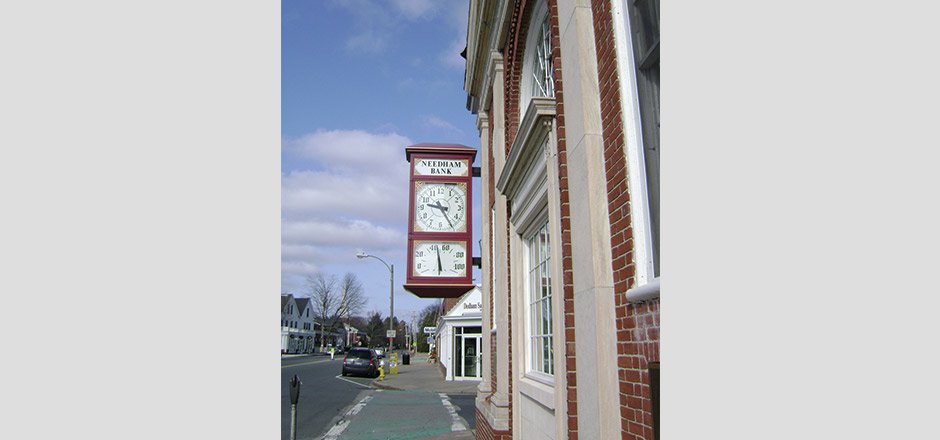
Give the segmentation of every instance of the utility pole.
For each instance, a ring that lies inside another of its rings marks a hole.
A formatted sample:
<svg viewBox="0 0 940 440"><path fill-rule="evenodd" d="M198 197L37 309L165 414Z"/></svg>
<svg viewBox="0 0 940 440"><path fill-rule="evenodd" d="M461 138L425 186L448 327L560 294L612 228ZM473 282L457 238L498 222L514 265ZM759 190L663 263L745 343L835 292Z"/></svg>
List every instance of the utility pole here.
<svg viewBox="0 0 940 440"><path fill-rule="evenodd" d="M380 258L373 255L367 254L361 251L357 253L356 257L360 259L372 257L383 263L390 271L390 309L389 324L386 330L395 330L394 325L394 265L390 265ZM391 351L394 337L390 336L388 338L388 351Z"/></svg>

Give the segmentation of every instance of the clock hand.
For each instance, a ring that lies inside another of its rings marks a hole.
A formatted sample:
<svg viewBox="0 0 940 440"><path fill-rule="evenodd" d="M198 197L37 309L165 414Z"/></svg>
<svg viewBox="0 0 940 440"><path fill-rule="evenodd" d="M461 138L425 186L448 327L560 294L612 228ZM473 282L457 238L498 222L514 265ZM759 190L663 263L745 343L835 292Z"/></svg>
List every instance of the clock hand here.
<svg viewBox="0 0 940 440"><path fill-rule="evenodd" d="M444 212L444 217L445 219L448 223L451 229L454 229L454 226L447 215Z"/></svg>
<svg viewBox="0 0 940 440"><path fill-rule="evenodd" d="M428 206L440 210L445 219L448 223L451 229L455 228L449 218L446 214L448 207L447 207L440 205L440 201L437 201L435 205L429 204L425 204Z"/></svg>
<svg viewBox="0 0 940 440"><path fill-rule="evenodd" d="M440 252L438 248L437 250L437 254L438 270L438 274L440 274L442 270L442 266L440 256Z"/></svg>

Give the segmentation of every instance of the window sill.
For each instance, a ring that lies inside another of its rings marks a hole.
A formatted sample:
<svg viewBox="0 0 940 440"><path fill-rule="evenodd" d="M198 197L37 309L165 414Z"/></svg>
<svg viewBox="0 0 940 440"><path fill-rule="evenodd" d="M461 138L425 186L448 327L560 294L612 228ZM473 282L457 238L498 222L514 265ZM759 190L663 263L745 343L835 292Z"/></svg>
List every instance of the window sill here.
<svg viewBox="0 0 940 440"><path fill-rule="evenodd" d="M545 379L536 376L530 373L528 373L517 382L521 393L550 410L555 410L554 393L554 385Z"/></svg>
<svg viewBox="0 0 940 440"><path fill-rule="evenodd" d="M630 303L637 303L661 297L660 296L660 277L657 277L644 285L635 287L627 291L627 298Z"/></svg>

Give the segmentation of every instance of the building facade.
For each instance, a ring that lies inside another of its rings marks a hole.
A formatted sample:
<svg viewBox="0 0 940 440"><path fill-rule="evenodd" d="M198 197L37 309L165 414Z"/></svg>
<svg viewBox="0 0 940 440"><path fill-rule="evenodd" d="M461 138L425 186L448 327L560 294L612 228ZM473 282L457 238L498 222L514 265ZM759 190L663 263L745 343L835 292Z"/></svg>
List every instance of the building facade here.
<svg viewBox="0 0 940 440"><path fill-rule="evenodd" d="M483 347L482 342L482 291L478 286L458 298L444 300L441 304L441 312L437 324L437 332L434 337L437 345L438 355L438 363L445 380L480 380L482 376L481 364Z"/></svg>
<svg viewBox="0 0 940 440"><path fill-rule="evenodd" d="M309 298L295 297L291 294L281 295L281 354L290 354L313 353L319 351L321 346L339 346L344 345L346 338L345 334L341 334L336 332L324 333L321 326L314 318L314 311Z"/></svg>
<svg viewBox="0 0 940 440"><path fill-rule="evenodd" d="M465 79L469 110L477 116L480 142L482 197L482 346L482 379L476 400L478 439L565 439L658 439L659 327L659 0L470 0Z"/></svg>

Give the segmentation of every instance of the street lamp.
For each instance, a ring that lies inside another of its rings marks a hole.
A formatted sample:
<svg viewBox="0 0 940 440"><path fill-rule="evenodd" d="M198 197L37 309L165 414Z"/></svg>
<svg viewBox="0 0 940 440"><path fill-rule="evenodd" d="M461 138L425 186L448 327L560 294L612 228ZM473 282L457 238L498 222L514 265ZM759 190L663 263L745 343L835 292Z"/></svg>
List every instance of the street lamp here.
<svg viewBox="0 0 940 440"><path fill-rule="evenodd" d="M376 256L368 254L360 250L355 256L360 259L372 257L378 260L384 264L390 270L390 304L389 329L393 329L394 324L393 320L394 312L394 301L393 297L394 275L394 265L390 265L380 258ZM392 344L393 338L389 337L388 351L392 351Z"/></svg>

